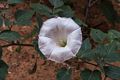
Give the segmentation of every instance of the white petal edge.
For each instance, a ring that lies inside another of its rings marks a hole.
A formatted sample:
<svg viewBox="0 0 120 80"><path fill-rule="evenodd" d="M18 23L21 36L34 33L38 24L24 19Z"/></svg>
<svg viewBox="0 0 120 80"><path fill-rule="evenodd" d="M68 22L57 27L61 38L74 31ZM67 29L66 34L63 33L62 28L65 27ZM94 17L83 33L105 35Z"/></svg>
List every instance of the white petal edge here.
<svg viewBox="0 0 120 80"><path fill-rule="evenodd" d="M51 39L46 37L39 36L38 43L40 51L44 54L46 58L49 58L53 50L56 46L55 42Z"/></svg>
<svg viewBox="0 0 120 80"><path fill-rule="evenodd" d="M62 63L67 60L75 56L72 52L68 47L56 47L56 49L55 47L53 51L48 59L54 61L58 63Z"/></svg>
<svg viewBox="0 0 120 80"><path fill-rule="evenodd" d="M47 33L48 32L55 28L56 26L57 24L58 26L58 22L59 22L57 18L53 18L46 20L43 24L41 29L40 32L39 36L45 36Z"/></svg>
<svg viewBox="0 0 120 80"><path fill-rule="evenodd" d="M53 31L51 30L56 28L57 25L59 29L62 30L64 29L67 33L68 34L74 31L75 30L80 28L79 25L77 25L71 18L67 18L55 17L57 18L53 18L49 19L43 23L41 30L39 35L42 36L47 36L48 38L47 33L48 35L50 31Z"/></svg>
<svg viewBox="0 0 120 80"><path fill-rule="evenodd" d="M60 26L64 27L66 29L64 30L69 30L71 32L75 30L80 28L78 24L77 24L70 18L62 18L58 17L58 19L60 22Z"/></svg>
<svg viewBox="0 0 120 80"><path fill-rule="evenodd" d="M79 29L78 29L74 31L70 34L69 35L67 39L67 45L71 50L73 53L74 54L76 55L80 48L82 43L82 35L80 27Z"/></svg>

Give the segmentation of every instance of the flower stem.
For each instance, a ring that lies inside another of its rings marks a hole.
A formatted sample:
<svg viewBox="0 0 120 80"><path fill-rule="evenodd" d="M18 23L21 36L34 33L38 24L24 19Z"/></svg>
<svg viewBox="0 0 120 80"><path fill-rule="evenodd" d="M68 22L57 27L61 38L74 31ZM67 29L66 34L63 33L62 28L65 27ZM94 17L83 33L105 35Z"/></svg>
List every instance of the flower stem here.
<svg viewBox="0 0 120 80"><path fill-rule="evenodd" d="M85 61L82 62L88 64L89 64L97 67L98 65Z"/></svg>
<svg viewBox="0 0 120 80"><path fill-rule="evenodd" d="M12 43L10 44L9 44L1 46L3 48L10 46L26 46L33 47L35 45L29 44L22 44L16 43Z"/></svg>

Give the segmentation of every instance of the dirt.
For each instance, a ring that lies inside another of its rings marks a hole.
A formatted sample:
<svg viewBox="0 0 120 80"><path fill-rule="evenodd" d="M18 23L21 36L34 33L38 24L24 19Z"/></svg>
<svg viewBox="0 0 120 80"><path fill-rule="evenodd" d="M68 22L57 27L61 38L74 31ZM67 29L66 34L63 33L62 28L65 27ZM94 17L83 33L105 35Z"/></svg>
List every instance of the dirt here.
<svg viewBox="0 0 120 80"><path fill-rule="evenodd" d="M18 46L10 46L6 48L4 48L3 60L9 65L9 67L8 74L6 78L6 80L56 80L56 71L62 67L64 67L66 66L62 64L58 64L54 62L50 61L46 61L40 58L40 55L36 52L34 48L30 47L22 47L22 48L19 52L15 50L19 48ZM92 7L90 11L91 12L89 17L88 24L95 27L93 28L98 28L104 31L111 29L111 24L107 23L104 24L99 26L98 26L94 26L98 24L104 19L105 19L103 15L101 13L97 8L98 7ZM95 67L81 63L77 62L79 61L73 60L72 59L67 62L74 67L72 70L72 80L80 80L80 73L79 69L84 69L84 67L87 67L91 69L94 69ZM75 14L76 16L84 21L85 19L85 15L83 15L84 11L83 10L85 9L86 1L84 0L73 0L73 9L75 10ZM22 35L23 35L27 34L31 32L33 28L33 26L14 26L13 25L12 30L17 31ZM32 39L34 39L34 37L33 37L23 41L25 42L23 43L32 43ZM1 45L6 44L4 41L0 41L0 43ZM117 24L117 29L120 30L120 24ZM33 69L35 65L36 63L36 68L35 70ZM47 4L50 4L46 1L48 0L46 0L42 2L47 2ZM120 66L119 63L114 64ZM119 5L115 6L116 7L118 8ZM109 78L108 80L110 80ZM118 12L119 14L119 11Z"/></svg>

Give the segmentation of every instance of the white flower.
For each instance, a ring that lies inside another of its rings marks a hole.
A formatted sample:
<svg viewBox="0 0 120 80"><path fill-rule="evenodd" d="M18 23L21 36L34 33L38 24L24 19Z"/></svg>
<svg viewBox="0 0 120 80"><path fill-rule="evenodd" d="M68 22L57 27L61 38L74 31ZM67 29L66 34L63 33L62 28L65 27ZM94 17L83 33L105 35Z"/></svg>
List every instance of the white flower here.
<svg viewBox="0 0 120 80"><path fill-rule="evenodd" d="M42 27L39 34L39 41L38 39L39 48L44 55L45 55L48 60L51 60L56 62L61 63L73 57L75 57L81 46L82 41L82 37L81 28L70 18L66 18L56 17L58 18L53 18L49 19L43 23Z"/></svg>

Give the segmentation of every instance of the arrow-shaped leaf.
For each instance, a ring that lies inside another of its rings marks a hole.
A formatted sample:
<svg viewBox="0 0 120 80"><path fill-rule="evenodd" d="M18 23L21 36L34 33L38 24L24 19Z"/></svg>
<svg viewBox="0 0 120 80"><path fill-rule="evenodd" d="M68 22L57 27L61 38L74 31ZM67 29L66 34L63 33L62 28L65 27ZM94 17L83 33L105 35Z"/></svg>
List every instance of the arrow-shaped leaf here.
<svg viewBox="0 0 120 80"><path fill-rule="evenodd" d="M57 75L56 79L57 77L57 80L71 80L71 76L72 70L71 69L61 68L62 69L58 70Z"/></svg>

